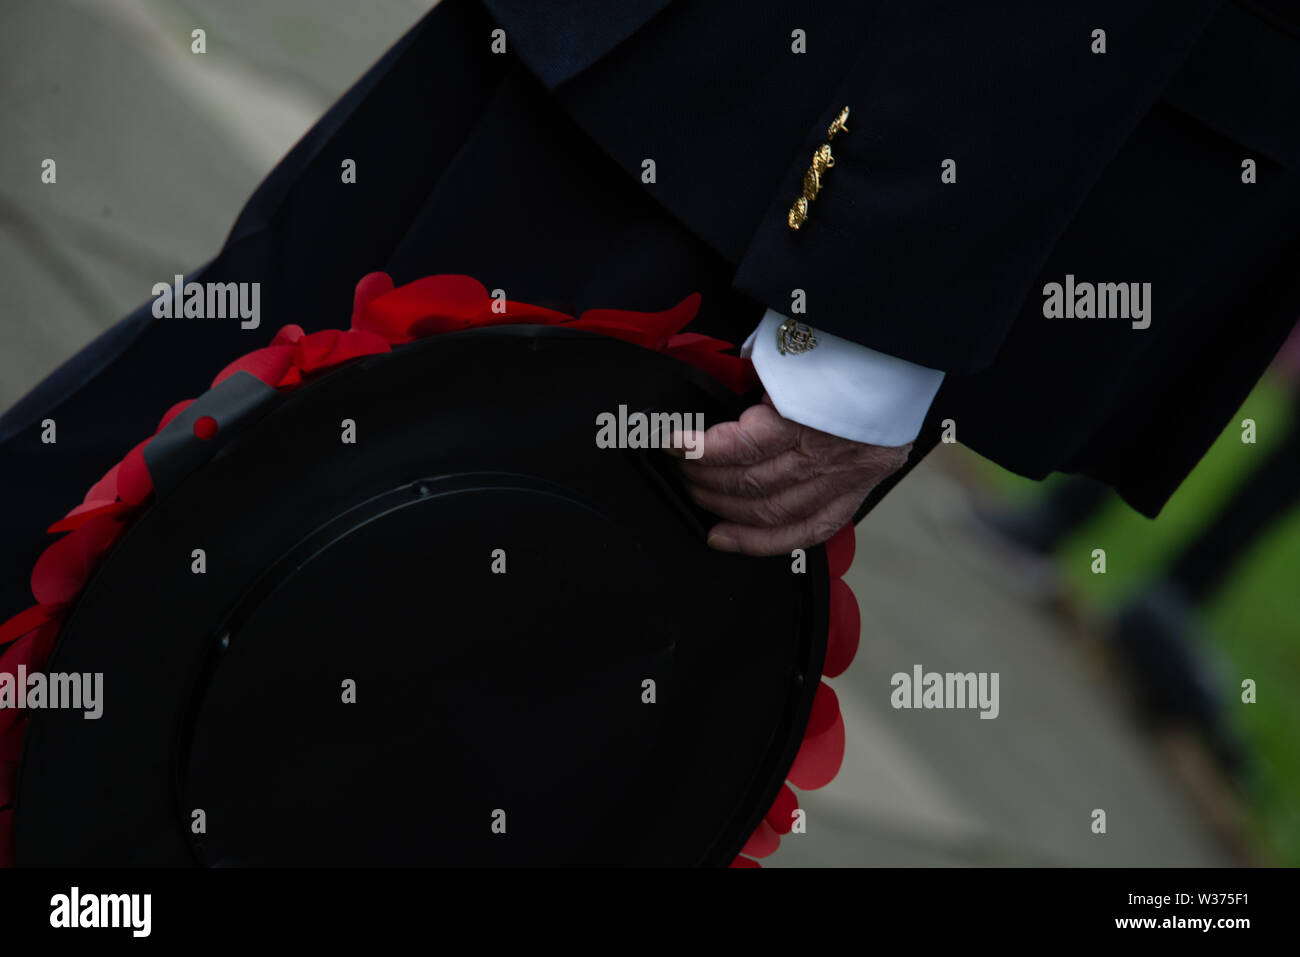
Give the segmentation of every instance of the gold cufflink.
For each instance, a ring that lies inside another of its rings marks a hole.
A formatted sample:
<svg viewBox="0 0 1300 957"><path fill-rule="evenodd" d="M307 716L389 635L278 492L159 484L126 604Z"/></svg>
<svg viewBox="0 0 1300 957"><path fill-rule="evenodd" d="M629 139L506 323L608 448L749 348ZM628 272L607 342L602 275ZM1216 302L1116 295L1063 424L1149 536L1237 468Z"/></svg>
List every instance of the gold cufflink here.
<svg viewBox="0 0 1300 957"><path fill-rule="evenodd" d="M796 199L789 211L787 219L790 228L796 232L807 221L810 203L814 200L822 188L825 171L834 166L835 160L829 142L821 145L813 155L812 163L804 175L802 183L802 195ZM849 132L846 124L849 114L849 107L845 106L828 127L828 139L832 139L840 132Z"/></svg>
<svg viewBox="0 0 1300 957"><path fill-rule="evenodd" d="M814 349L819 342L810 326L792 319L788 319L779 326L777 333L777 344L780 354L800 354Z"/></svg>

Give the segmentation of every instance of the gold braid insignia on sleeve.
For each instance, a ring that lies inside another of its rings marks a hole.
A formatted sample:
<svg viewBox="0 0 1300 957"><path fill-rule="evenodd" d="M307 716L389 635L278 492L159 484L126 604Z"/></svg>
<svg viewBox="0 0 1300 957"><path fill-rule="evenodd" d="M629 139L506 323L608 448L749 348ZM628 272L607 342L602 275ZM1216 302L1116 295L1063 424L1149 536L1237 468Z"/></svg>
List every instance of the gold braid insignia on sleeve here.
<svg viewBox="0 0 1300 957"><path fill-rule="evenodd" d="M813 155L811 164L805 173L802 182L802 195L795 200L788 213L788 226L796 232L808 219L810 204L815 200L823 185L825 172L836 164L829 141L821 145ZM849 114L849 107L845 106L828 127L828 139L833 139L839 132L849 132L846 124Z"/></svg>

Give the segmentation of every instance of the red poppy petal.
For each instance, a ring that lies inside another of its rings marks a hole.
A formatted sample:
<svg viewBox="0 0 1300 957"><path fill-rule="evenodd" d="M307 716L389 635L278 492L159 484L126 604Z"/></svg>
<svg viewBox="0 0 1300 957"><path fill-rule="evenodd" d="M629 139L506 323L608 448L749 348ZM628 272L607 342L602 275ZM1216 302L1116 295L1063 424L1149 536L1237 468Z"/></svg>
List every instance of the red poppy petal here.
<svg viewBox="0 0 1300 957"><path fill-rule="evenodd" d="M63 626L63 620L60 616L51 619L41 626L31 635L32 647L31 653L33 662L39 667L43 668L48 660Z"/></svg>
<svg viewBox="0 0 1300 957"><path fill-rule="evenodd" d="M253 351L235 360L222 369L212 381L213 388L239 371L248 372L263 382L273 387L279 382L291 364L296 346L290 345L274 345Z"/></svg>
<svg viewBox="0 0 1300 957"><path fill-rule="evenodd" d="M112 517L119 517L133 510L134 506L122 501L94 501L84 503L71 510L65 517L48 528L47 532L52 534L75 530L89 520L97 516L106 515Z"/></svg>
<svg viewBox="0 0 1300 957"><path fill-rule="evenodd" d="M469 319L481 312L490 302L491 298L485 286L477 279L466 275L454 274L445 274L422 278L400 288L394 292L408 291L411 295L424 301L440 314L458 316Z"/></svg>
<svg viewBox="0 0 1300 957"><path fill-rule="evenodd" d="M109 469L102 478L93 485L83 500L83 504L94 501L111 501L116 499L118 495L117 480L121 463L119 462Z"/></svg>
<svg viewBox="0 0 1300 957"><path fill-rule="evenodd" d="M440 275L417 280L378 296L368 302L354 327L380 336L390 343L407 342L415 336L413 329L415 323L423 320L420 336L462 327L491 304L491 298L482 283L471 277L460 275ZM426 321L433 319L443 320L445 327L431 328Z"/></svg>
<svg viewBox="0 0 1300 957"><path fill-rule="evenodd" d="M815 695L808 724L804 733L804 737L815 737L826 732L840 715L840 710L837 697L833 689L824 682L819 682Z"/></svg>
<svg viewBox="0 0 1300 957"><path fill-rule="evenodd" d="M716 366L708 370L725 385L738 395L757 389L761 382L750 359L724 355L717 358L716 363L721 364L721 369Z"/></svg>
<svg viewBox="0 0 1300 957"><path fill-rule="evenodd" d="M341 334L339 329L324 329L304 336L297 344L292 363L304 372L310 372L319 367L319 363L332 352Z"/></svg>
<svg viewBox="0 0 1300 957"><path fill-rule="evenodd" d="M311 373L358 357L383 353L391 351L390 343L380 336L363 330L325 330L306 337L299 343L298 352L295 357L295 365L305 373Z"/></svg>
<svg viewBox="0 0 1300 957"><path fill-rule="evenodd" d="M312 365L302 365L303 372L314 372L318 369L325 369L365 355L380 355L394 350L383 336L367 332L363 329L344 329L333 342L328 353L314 360Z"/></svg>
<svg viewBox="0 0 1300 957"><path fill-rule="evenodd" d="M601 309L586 310L579 318L577 324L581 327L589 326L593 328L600 326L611 329L640 333L640 338L631 340L651 348L663 349L672 335L678 332L696 316L702 298L699 293L693 293L668 310L656 313Z"/></svg>
<svg viewBox="0 0 1300 957"><path fill-rule="evenodd" d="M750 391L760 383L750 359L724 353L731 345L723 341L692 333L681 333L671 337L665 350L668 354L705 372L738 394Z"/></svg>
<svg viewBox="0 0 1300 957"><path fill-rule="evenodd" d="M764 820L760 820L759 824L742 849L742 854L748 855L755 858L761 858L769 856L779 848L780 838L776 831Z"/></svg>
<svg viewBox="0 0 1300 957"><path fill-rule="evenodd" d="M392 351L391 345L380 336L361 330L345 330L336 347L336 352L347 358L361 357L361 356L387 353Z"/></svg>
<svg viewBox="0 0 1300 957"><path fill-rule="evenodd" d="M860 613L856 598L851 588L842 579L834 578L830 581L829 602L829 621L826 657L822 673L827 677L835 677L845 672L852 662L859 647L861 626Z"/></svg>
<svg viewBox="0 0 1300 957"><path fill-rule="evenodd" d="M270 345L296 345L304 336L304 331L301 326L294 324L286 324L277 332Z"/></svg>
<svg viewBox="0 0 1300 957"><path fill-rule="evenodd" d="M674 354L683 353L700 353L705 354L721 352L731 348L731 344L726 341L697 333L685 332L671 336L667 344L667 351Z"/></svg>
<svg viewBox="0 0 1300 957"><path fill-rule="evenodd" d="M52 543L39 557L32 572L31 583L33 596L43 604L67 603L76 597L103 555L123 531L123 525L112 517L97 516L62 538Z"/></svg>
<svg viewBox="0 0 1300 957"><path fill-rule="evenodd" d="M359 322L366 308L371 301L386 293L391 292L394 288L394 283L390 275L383 272L372 272L363 277L357 284L355 288L351 327L355 329L359 327Z"/></svg>
<svg viewBox="0 0 1300 957"><path fill-rule="evenodd" d="M15 615L0 625L0 646L21 638L54 618L62 608L62 604L39 604L30 607Z"/></svg>
<svg viewBox="0 0 1300 957"><path fill-rule="evenodd" d="M825 786L835 777L842 763L845 746L845 730L842 718L838 716L830 728L819 736L805 738L788 775L788 780L797 787L804 790L816 789Z"/></svg>
<svg viewBox="0 0 1300 957"><path fill-rule="evenodd" d="M410 339L421 339L453 332L461 331L470 327L470 321L461 317L437 315L423 317L412 321L407 328L407 334Z"/></svg>
<svg viewBox="0 0 1300 957"><path fill-rule="evenodd" d="M729 866L732 868L761 868L759 862L743 856L737 856ZM0 861L0 865L2 865L3 861Z"/></svg>
<svg viewBox="0 0 1300 957"><path fill-rule="evenodd" d="M639 327L635 323L619 320L593 318L585 314L576 321L565 324L565 328L578 329L584 331L602 334L638 345L644 348L655 348L653 331Z"/></svg>
<svg viewBox="0 0 1300 957"><path fill-rule="evenodd" d="M284 389L296 387L302 383L303 379L301 371L296 367L291 365L279 382L275 385L277 389Z"/></svg>
<svg viewBox="0 0 1300 957"><path fill-rule="evenodd" d="M855 552L855 535L853 523L849 523L844 526L831 537L825 544L826 552L830 575L835 578L843 577L851 566Z"/></svg>
<svg viewBox="0 0 1300 957"><path fill-rule="evenodd" d="M542 324L546 325L563 323L573 321L574 317L566 313L530 304L511 301L506 301L505 306L505 312L494 317L506 319L513 322Z"/></svg>
<svg viewBox="0 0 1300 957"><path fill-rule="evenodd" d="M793 825L793 814L798 808L798 801L793 791L787 784L783 784L781 790L769 811L765 814L765 819L777 834L784 834L789 833Z"/></svg>

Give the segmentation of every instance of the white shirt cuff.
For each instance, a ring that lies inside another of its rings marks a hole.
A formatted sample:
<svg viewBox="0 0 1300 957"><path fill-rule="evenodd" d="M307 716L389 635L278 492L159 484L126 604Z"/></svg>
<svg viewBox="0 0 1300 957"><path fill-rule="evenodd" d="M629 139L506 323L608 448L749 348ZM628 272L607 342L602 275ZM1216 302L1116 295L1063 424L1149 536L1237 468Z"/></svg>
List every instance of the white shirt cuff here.
<svg viewBox="0 0 1300 957"><path fill-rule="evenodd" d="M787 419L817 430L859 442L885 446L899 446L914 441L944 377L945 372L918 365L817 330L817 346L800 354L779 352L776 332L787 317L769 309L741 349L741 355L751 358L759 378L779 413Z"/></svg>

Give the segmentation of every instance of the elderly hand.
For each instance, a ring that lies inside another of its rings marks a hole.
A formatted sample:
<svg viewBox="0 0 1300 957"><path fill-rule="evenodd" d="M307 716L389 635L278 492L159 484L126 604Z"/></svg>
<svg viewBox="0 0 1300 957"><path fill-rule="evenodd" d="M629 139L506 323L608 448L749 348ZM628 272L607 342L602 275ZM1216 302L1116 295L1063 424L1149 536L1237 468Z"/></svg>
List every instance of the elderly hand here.
<svg viewBox="0 0 1300 957"><path fill-rule="evenodd" d="M697 504L725 520L711 528L707 542L713 548L756 556L787 554L794 549L823 543L849 521L872 488L904 464L912 445L888 447L863 444L808 428L781 417L765 394L762 404L750 407L734 422L719 423L700 434L689 435L665 451L679 459L688 493ZM692 460L685 457L686 448L697 448L701 454Z"/></svg>

